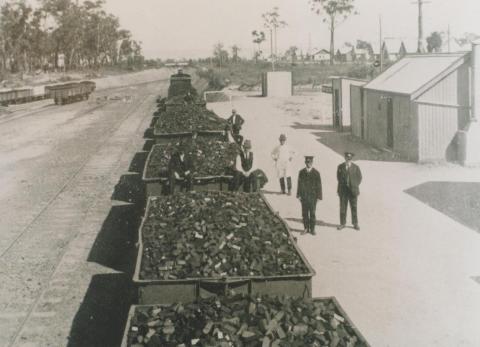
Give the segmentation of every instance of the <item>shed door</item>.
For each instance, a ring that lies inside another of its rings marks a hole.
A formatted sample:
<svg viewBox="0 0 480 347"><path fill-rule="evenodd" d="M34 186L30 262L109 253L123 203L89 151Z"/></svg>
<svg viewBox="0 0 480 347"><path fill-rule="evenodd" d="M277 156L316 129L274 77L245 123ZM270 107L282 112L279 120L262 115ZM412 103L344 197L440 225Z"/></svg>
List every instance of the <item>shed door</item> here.
<svg viewBox="0 0 480 347"><path fill-rule="evenodd" d="M352 84L350 87L350 110L351 126L351 130L353 135L359 137L364 137L363 126L364 128L363 109L363 103L362 94L363 90L361 86L357 86Z"/></svg>
<svg viewBox="0 0 480 347"><path fill-rule="evenodd" d="M394 140L393 121L393 103L392 98L387 98L387 147L392 148L394 147Z"/></svg>
<svg viewBox="0 0 480 347"><path fill-rule="evenodd" d="M334 89L334 127L336 128L340 127L340 102L339 93L338 89Z"/></svg>

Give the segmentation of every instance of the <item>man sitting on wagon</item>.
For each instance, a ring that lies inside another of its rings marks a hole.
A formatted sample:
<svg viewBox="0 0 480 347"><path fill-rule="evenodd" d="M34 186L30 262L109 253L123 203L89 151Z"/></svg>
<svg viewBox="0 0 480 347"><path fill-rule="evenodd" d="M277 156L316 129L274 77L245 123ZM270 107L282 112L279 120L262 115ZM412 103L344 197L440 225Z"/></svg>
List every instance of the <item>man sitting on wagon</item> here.
<svg viewBox="0 0 480 347"><path fill-rule="evenodd" d="M185 147L181 147L171 156L168 166L168 172L169 180L170 194L174 194L175 192L177 182L182 182L183 187L186 191L190 191L192 187L193 171L193 163L190 157L186 153Z"/></svg>
<svg viewBox="0 0 480 347"><path fill-rule="evenodd" d="M233 180L231 185L230 190L234 191L238 191L242 186L244 192L252 192L252 183L253 178L251 174L253 165L253 155L251 141L246 139L243 143L243 146L239 146L238 153L232 166Z"/></svg>

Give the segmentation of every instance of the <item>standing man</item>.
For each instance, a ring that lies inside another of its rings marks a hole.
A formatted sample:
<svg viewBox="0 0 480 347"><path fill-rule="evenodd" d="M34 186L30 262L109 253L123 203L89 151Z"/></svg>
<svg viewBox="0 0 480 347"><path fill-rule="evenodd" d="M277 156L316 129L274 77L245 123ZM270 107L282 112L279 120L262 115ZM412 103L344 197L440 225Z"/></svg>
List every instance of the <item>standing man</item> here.
<svg viewBox="0 0 480 347"><path fill-rule="evenodd" d="M234 138L239 135L242 127L245 121L244 120L237 112L236 109L232 109L232 115L227 119L227 123L228 123L232 130L232 133Z"/></svg>
<svg viewBox="0 0 480 347"><path fill-rule="evenodd" d="M305 156L305 163L306 167L300 171L298 177L297 198L300 199L302 207L302 215L304 226L304 234L309 232L315 235L316 214L315 216L317 200L322 200L322 189L320 173L316 169L312 167L313 163L313 156Z"/></svg>
<svg viewBox="0 0 480 347"><path fill-rule="evenodd" d="M275 162L277 173L280 183L281 190L282 194L285 194L286 185L287 187L288 195L291 195L291 190L292 186L291 177L290 163L294 155L294 151L286 143L286 138L285 134L281 134L279 138L280 144L274 148L271 154L272 158Z"/></svg>
<svg viewBox="0 0 480 347"><path fill-rule="evenodd" d="M183 184L186 191L190 191L192 186L193 172L193 164L190 158L186 154L184 148L180 148L171 156L168 166L169 183L170 189L170 194L174 194L177 180L183 180Z"/></svg>
<svg viewBox="0 0 480 347"><path fill-rule="evenodd" d="M253 155L251 141L246 139L243 144L243 149L240 154L242 172L243 176L243 192L252 192L252 182L253 178L251 174L253 165Z"/></svg>
<svg viewBox="0 0 480 347"><path fill-rule="evenodd" d="M359 193L359 186L362 180L362 175L359 167L351 161L354 155L355 154L349 152L345 152L345 162L339 165L337 169L337 175L338 187L337 191L340 201L340 224L337 228L339 231L345 227L346 221L347 205L350 204L352 223L355 230L360 230L357 213L357 200Z"/></svg>

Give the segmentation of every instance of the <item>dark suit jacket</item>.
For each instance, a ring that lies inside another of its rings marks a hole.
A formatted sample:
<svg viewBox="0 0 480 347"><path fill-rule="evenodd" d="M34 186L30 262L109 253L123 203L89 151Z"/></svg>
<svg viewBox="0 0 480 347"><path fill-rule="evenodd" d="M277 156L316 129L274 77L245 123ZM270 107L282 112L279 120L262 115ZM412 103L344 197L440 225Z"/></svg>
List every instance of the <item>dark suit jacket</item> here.
<svg viewBox="0 0 480 347"><path fill-rule="evenodd" d="M186 154L185 154L183 162L181 159L179 153L174 153L171 158L168 165L168 171L170 176L173 172L177 172L181 177L185 176L185 172L189 170L192 174L193 168L193 164L190 157Z"/></svg>
<svg viewBox="0 0 480 347"><path fill-rule="evenodd" d="M235 121L233 119L233 115L230 116L227 120L228 123L232 125L232 128L242 129L241 128L245 121L244 120L239 114L236 114Z"/></svg>
<svg viewBox="0 0 480 347"><path fill-rule="evenodd" d="M312 200L322 200L322 189L320 173L315 169L313 167L309 173L305 168L300 171L298 176L297 197L301 199Z"/></svg>
<svg viewBox="0 0 480 347"><path fill-rule="evenodd" d="M359 187L362 180L362 175L359 167L355 164L351 162L349 171L346 167L346 163L340 164L337 169L337 179L338 183L337 194L342 195L346 194L349 192L356 196L360 194Z"/></svg>

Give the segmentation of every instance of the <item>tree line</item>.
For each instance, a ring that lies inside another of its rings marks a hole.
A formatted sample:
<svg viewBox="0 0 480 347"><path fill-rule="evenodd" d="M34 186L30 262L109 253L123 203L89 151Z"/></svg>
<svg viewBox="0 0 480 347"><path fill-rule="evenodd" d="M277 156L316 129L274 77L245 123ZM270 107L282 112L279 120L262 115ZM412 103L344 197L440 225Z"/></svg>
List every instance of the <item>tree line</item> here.
<svg viewBox="0 0 480 347"><path fill-rule="evenodd" d="M105 0L86 1L58 0L40 0L36 8L24 0L11 0L3 4L0 8L0 72L12 72L59 69L97 68L101 66L111 66L121 64L128 66L142 65L144 59L142 55L141 42L133 40L129 31L120 27L119 19L115 16L106 12L104 8Z"/></svg>

